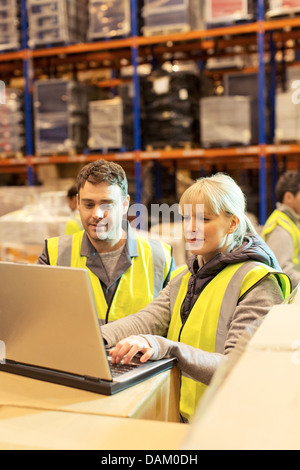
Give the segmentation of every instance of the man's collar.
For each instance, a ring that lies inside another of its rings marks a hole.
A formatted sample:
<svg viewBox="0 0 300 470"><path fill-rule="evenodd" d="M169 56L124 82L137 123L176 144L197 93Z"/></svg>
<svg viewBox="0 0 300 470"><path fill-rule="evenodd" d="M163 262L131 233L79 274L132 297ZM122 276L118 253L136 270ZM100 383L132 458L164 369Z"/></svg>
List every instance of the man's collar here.
<svg viewBox="0 0 300 470"><path fill-rule="evenodd" d="M126 242L128 254L131 257L135 257L139 255L136 237L134 232L128 221L129 220L123 220L122 225L123 229L127 235L127 239ZM81 247L81 256L89 257L95 255L96 251L89 239L86 232L84 232Z"/></svg>
<svg viewBox="0 0 300 470"><path fill-rule="evenodd" d="M277 202L276 207L279 211L283 212L291 218L294 222L299 223L300 221L300 215L299 215L290 207L282 203L278 203Z"/></svg>

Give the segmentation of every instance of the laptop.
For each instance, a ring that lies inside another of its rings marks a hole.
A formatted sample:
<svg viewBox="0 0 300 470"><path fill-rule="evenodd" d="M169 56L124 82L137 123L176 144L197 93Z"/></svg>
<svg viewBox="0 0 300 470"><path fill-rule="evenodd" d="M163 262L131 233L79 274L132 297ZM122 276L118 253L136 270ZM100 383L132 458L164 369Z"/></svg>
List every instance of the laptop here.
<svg viewBox="0 0 300 470"><path fill-rule="evenodd" d="M0 370L37 379L107 395L116 393L170 368L176 363L174 357L142 364L137 360L128 367L124 364L112 365L102 337L87 269L0 262ZM117 376L113 370L113 366L118 369Z"/></svg>

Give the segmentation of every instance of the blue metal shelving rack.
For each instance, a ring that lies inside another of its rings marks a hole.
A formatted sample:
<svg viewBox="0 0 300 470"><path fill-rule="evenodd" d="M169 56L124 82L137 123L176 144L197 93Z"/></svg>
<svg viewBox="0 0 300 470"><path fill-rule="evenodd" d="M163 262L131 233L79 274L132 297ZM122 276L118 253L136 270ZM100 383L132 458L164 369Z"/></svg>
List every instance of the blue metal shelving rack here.
<svg viewBox="0 0 300 470"><path fill-rule="evenodd" d="M24 77L25 81L24 98L24 102L26 141L26 154L28 158L32 157L34 152L33 145L32 113L32 101L31 97L32 83L32 62L29 54L28 43L28 27L26 5L26 0L21 0L21 19L22 41L22 47L25 53L25 56L23 62ZM28 181L29 185L34 185L34 177L32 165L28 164L27 169Z"/></svg>
<svg viewBox="0 0 300 470"><path fill-rule="evenodd" d="M259 178L260 200L259 209L260 207L259 220L260 224L264 225L267 215L267 209L266 204L267 200L266 181L266 160L265 147L266 143L265 110L265 76L264 53L264 48L265 36L263 27L264 15L264 0L258 0L258 21L259 29L257 37L258 45L258 53L259 65L258 76L259 98L259 137L260 153Z"/></svg>
<svg viewBox="0 0 300 470"><path fill-rule="evenodd" d="M257 36L257 40L259 64L258 78L259 88L259 137L260 153L259 157L260 161L259 170L259 191L260 195L259 214L260 224L264 223L267 217L266 151L265 104L265 75L264 52L265 35L263 26L265 6L264 0L257 0L259 30ZM141 144L140 121L140 88L138 72L138 42L136 39L138 35L138 0L130 0L131 12L131 25L132 45L131 50L133 70L134 96L133 106L134 114L134 141L136 192L136 203L141 203L142 197L141 160L140 158ZM32 86L32 60L30 56L30 51L28 47L27 19L26 0L21 0L22 38L22 47L24 51L24 66L25 90L24 94L25 102L26 144L27 155L29 158L34 155L32 116L32 98L31 94ZM33 169L29 160L28 169L28 184L34 185L34 178ZM271 75L276 73L275 61L271 61ZM272 168L272 174L273 184L276 179L275 162ZM271 89L271 93L275 93L275 89ZM271 99L275 100L275 96L272 95Z"/></svg>
<svg viewBox="0 0 300 470"><path fill-rule="evenodd" d="M142 200L142 185L141 166L141 162L139 156L141 149L140 117L140 88L138 72L138 46L136 40L138 33L138 7L137 0L130 0L131 12L131 31L133 43L132 46L133 81L134 85L133 110L134 120L134 151L136 156L135 159L135 168L136 190L136 204L141 204Z"/></svg>

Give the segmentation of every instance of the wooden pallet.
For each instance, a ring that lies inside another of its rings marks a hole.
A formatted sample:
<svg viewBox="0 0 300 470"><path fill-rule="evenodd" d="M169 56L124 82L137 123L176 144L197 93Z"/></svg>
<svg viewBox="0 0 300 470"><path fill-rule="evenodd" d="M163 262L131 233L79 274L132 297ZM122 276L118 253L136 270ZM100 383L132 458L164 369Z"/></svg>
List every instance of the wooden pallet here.
<svg viewBox="0 0 300 470"><path fill-rule="evenodd" d="M144 26L143 29L143 35L146 37L160 36L183 33L191 31L191 27L188 25L181 24L183 25L170 25L151 27Z"/></svg>
<svg viewBox="0 0 300 470"><path fill-rule="evenodd" d="M287 9L283 9L277 8L279 9L270 10L266 12L266 19L268 20L277 19L277 20L286 18L290 18L299 17L300 15L300 5L299 7Z"/></svg>
<svg viewBox="0 0 300 470"><path fill-rule="evenodd" d="M23 156L22 152L0 152L0 160L11 159L20 159L20 160L24 158L24 154Z"/></svg>

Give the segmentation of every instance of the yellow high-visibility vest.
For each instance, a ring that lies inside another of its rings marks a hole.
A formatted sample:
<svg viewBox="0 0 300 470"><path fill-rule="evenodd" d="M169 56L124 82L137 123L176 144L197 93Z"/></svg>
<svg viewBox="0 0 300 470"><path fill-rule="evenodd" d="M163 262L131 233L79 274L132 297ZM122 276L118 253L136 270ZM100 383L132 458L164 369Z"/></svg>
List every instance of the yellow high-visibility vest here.
<svg viewBox="0 0 300 470"><path fill-rule="evenodd" d="M300 230L298 226L284 213L276 209L273 212L267 220L265 224L261 233L261 237L266 241L268 236L275 228L278 225L285 229L292 237L294 245L293 260L294 266L299 264L300 240Z"/></svg>
<svg viewBox="0 0 300 470"><path fill-rule="evenodd" d="M47 241L50 264L54 265L69 266L87 269L89 276L100 323L117 320L130 314L135 313L148 305L159 293L169 273L172 261L171 247L158 241L147 239L136 235L139 256L131 258L132 263L128 270L122 275L109 310L99 279L86 265L87 258L80 255L83 235L85 231L81 231L69 236L64 236L52 238Z"/></svg>
<svg viewBox="0 0 300 470"><path fill-rule="evenodd" d="M172 314L167 337L171 340L184 343L211 353L218 352L223 353L223 345L217 346L218 329L222 331L222 335L226 338L228 323L232 317L238 301L250 290L268 276L275 274L285 298L291 293L291 283L289 277L282 273L275 270L264 264L252 261L248 261L227 266L206 285L194 305L186 321L183 326L180 313L181 306L187 294L188 282L191 274L187 269L178 274L181 278L181 282L176 282L174 288L179 292L170 292L170 296L175 298ZM182 373L181 381L180 404L181 414L189 420L193 416L195 409L207 386L190 378ZM170 283L170 291L172 288L172 283Z"/></svg>

